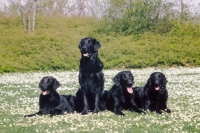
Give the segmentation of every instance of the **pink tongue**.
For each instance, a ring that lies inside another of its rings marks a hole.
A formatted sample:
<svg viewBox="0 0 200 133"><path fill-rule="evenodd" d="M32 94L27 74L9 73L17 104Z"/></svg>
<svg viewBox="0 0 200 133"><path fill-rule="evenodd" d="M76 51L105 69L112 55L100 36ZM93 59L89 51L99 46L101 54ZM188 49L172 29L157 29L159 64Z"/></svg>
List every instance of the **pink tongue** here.
<svg viewBox="0 0 200 133"><path fill-rule="evenodd" d="M49 92L50 91L42 91L42 95L47 95Z"/></svg>
<svg viewBox="0 0 200 133"><path fill-rule="evenodd" d="M134 92L133 91L132 87L127 87L127 90L130 94Z"/></svg>
<svg viewBox="0 0 200 133"><path fill-rule="evenodd" d="M155 90L159 90L159 87L155 87Z"/></svg>
<svg viewBox="0 0 200 133"><path fill-rule="evenodd" d="M83 56L86 56L84 57L88 56L88 53L84 53Z"/></svg>

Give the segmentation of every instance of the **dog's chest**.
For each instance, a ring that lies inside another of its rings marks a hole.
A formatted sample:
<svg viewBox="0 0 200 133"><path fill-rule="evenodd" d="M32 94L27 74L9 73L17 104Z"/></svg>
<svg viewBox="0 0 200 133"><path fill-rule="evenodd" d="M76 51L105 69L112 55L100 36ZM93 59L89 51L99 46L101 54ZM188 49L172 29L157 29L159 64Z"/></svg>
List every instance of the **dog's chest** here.
<svg viewBox="0 0 200 133"><path fill-rule="evenodd" d="M96 78L97 77L95 73L82 73L80 76L81 80L85 82L94 81Z"/></svg>
<svg viewBox="0 0 200 133"><path fill-rule="evenodd" d="M159 91L152 91L150 94L150 96L152 100L157 100L161 98L162 96L161 92L160 94Z"/></svg>

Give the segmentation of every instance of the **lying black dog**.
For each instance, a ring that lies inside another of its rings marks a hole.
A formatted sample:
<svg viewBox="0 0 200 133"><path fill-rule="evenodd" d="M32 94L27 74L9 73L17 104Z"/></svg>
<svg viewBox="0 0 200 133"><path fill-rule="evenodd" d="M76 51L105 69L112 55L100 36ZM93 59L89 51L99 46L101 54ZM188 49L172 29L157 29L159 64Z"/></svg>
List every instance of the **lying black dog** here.
<svg viewBox="0 0 200 133"><path fill-rule="evenodd" d="M50 114L50 116L56 115L60 115L66 113L64 112L70 113L74 111L75 109L74 98L76 97L69 95L59 95L56 91L56 90L60 85L60 83L54 78L50 76L47 76L42 78L39 84L39 86L42 91L39 98L39 110L38 112L34 114L26 115L23 117L31 117L37 115L41 115Z"/></svg>
<svg viewBox="0 0 200 133"><path fill-rule="evenodd" d="M171 110L167 108L168 90L167 92L166 86L167 82L168 82L164 74L160 72L155 72L151 74L145 86L141 87L134 87L133 90L134 90L135 100L138 107L144 109L146 112L146 110L155 111L159 114L163 113L162 112L161 110L163 110L170 114Z"/></svg>
<svg viewBox="0 0 200 133"><path fill-rule="evenodd" d="M107 109L115 113L115 114L124 116L125 114L121 111L124 109L129 110L133 112L136 111L134 112L142 113L143 111L138 108L134 100L134 93L132 87L132 86L134 83L134 77L130 71L123 71L121 72L120 72L113 78L114 84L110 90L105 90L102 94L102 98L101 96L102 102L101 100L102 108L104 109L108 108Z"/></svg>
<svg viewBox="0 0 200 133"><path fill-rule="evenodd" d="M88 114L88 111L93 111L93 113L98 113L100 110L99 99L100 101L100 95L104 88L104 75L102 71L103 67L103 65L99 58L98 57L98 49L99 49L101 45L100 44L96 39L92 38L85 38L80 41L79 47L81 54L80 64L79 69L79 83L81 87L77 92L76 95L77 106L76 109L77 112L81 112L82 115Z"/></svg>

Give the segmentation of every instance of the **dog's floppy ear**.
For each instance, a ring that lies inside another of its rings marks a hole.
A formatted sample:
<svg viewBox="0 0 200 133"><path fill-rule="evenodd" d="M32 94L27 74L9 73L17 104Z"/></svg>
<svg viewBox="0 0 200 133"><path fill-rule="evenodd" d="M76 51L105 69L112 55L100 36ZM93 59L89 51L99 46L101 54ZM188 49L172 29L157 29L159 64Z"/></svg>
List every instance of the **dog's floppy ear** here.
<svg viewBox="0 0 200 133"><path fill-rule="evenodd" d="M39 88L42 88L42 84L43 78L42 78L39 83Z"/></svg>
<svg viewBox="0 0 200 133"><path fill-rule="evenodd" d="M81 43L83 39L81 39L80 44L79 42L78 48L81 49Z"/></svg>
<svg viewBox="0 0 200 133"><path fill-rule="evenodd" d="M163 73L162 74L162 78L164 86L165 85L169 82L168 81Z"/></svg>
<svg viewBox="0 0 200 133"><path fill-rule="evenodd" d="M147 81L147 85L150 86L151 86L151 80L153 76L154 73L152 73L148 79Z"/></svg>
<svg viewBox="0 0 200 133"><path fill-rule="evenodd" d="M99 42L95 39L94 40L94 51L98 51L98 50L101 46Z"/></svg>
<svg viewBox="0 0 200 133"><path fill-rule="evenodd" d="M54 80L53 89L56 90L60 85L60 84L55 77Z"/></svg>
<svg viewBox="0 0 200 133"><path fill-rule="evenodd" d="M122 72L119 72L113 79L114 84L117 86L121 85L120 84L120 79Z"/></svg>
<svg viewBox="0 0 200 133"><path fill-rule="evenodd" d="M44 84L47 84L48 80L48 79L52 78L50 76L46 76L42 78L39 83L39 88L41 88L41 90L44 86Z"/></svg>

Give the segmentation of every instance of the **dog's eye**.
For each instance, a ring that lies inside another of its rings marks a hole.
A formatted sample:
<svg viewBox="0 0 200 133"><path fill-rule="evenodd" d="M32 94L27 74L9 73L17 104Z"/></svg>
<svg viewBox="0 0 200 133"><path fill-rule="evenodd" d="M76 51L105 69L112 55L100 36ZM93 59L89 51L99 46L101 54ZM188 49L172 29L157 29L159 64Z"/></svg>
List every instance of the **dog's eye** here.
<svg viewBox="0 0 200 133"><path fill-rule="evenodd" d="M89 41L88 39L88 46L90 46L92 44L90 39Z"/></svg>
<svg viewBox="0 0 200 133"><path fill-rule="evenodd" d="M126 79L126 75L124 74L123 73L123 78Z"/></svg>
<svg viewBox="0 0 200 133"><path fill-rule="evenodd" d="M51 82L51 80L47 80L47 82L45 83L50 84Z"/></svg>

